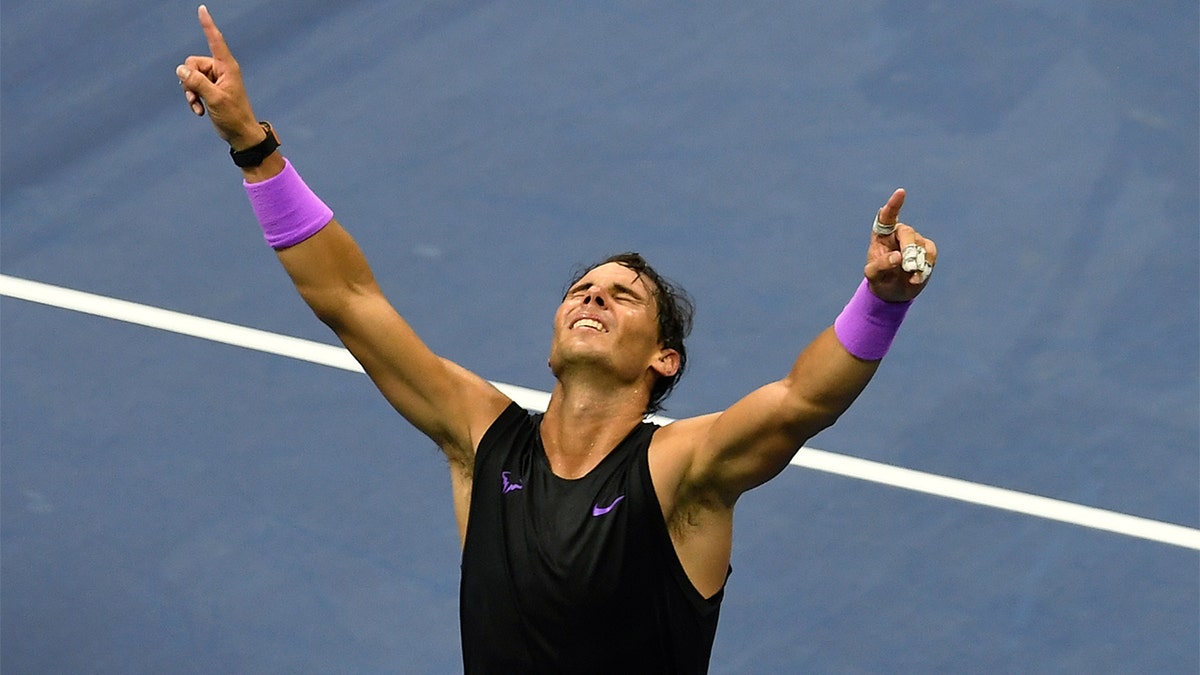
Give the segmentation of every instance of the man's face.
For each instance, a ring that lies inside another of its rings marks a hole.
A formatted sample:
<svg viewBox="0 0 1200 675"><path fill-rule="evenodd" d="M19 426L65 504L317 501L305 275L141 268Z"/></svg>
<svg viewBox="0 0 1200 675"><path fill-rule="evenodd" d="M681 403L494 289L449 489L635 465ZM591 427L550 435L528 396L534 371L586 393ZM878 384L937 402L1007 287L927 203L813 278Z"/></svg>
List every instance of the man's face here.
<svg viewBox="0 0 1200 675"><path fill-rule="evenodd" d="M590 271L570 288L555 314L553 343L551 348L550 365L556 376L561 377L570 368L580 366L607 368L615 376L625 379L635 379L644 375L648 367L662 374L664 351L669 359L674 350L665 350L660 347L656 303L653 290L645 279L632 270L617 263L606 263Z"/></svg>

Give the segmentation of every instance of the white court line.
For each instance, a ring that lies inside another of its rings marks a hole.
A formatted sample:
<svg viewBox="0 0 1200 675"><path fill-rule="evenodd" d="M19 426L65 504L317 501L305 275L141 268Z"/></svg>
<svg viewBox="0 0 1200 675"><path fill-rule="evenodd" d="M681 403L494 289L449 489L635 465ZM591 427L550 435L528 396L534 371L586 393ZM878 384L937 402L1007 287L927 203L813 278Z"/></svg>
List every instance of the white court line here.
<svg viewBox="0 0 1200 675"><path fill-rule="evenodd" d="M1044 497L903 468L815 449L803 447L791 461L792 465L923 493L1196 550L1200 550L1200 530ZM344 348L208 319L163 309L0 274L0 295L85 313L360 373L364 370ZM544 411L549 393L507 384L492 382L523 408ZM670 423L670 418L656 418L659 423Z"/></svg>

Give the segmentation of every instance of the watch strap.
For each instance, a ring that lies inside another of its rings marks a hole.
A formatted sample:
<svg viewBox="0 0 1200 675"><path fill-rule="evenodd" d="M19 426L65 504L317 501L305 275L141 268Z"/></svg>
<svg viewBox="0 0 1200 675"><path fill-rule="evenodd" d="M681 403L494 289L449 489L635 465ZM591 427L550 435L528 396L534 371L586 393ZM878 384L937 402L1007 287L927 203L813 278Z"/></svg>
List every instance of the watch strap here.
<svg viewBox="0 0 1200 675"><path fill-rule="evenodd" d="M243 168L251 168L260 166L265 159L280 147L280 143L269 122L261 121L259 123L266 133L266 138L256 145L240 151L236 151L231 147L230 154L236 166Z"/></svg>

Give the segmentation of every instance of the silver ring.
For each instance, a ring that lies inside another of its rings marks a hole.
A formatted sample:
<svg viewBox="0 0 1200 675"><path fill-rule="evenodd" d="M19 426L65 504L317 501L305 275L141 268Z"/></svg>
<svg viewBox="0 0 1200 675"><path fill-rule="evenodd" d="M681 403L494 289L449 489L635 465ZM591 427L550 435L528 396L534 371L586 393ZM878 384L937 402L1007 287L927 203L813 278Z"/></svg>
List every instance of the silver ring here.
<svg viewBox="0 0 1200 675"><path fill-rule="evenodd" d="M926 258L927 252L924 247L915 244L911 244L903 248L901 266L902 270L909 273L920 272L921 276L921 282L923 283L931 276L934 266Z"/></svg>
<svg viewBox="0 0 1200 675"><path fill-rule="evenodd" d="M887 236L892 234L895 230L898 223L885 224L878 221L882 208L876 214L872 227L873 233L880 236Z"/></svg>
<svg viewBox="0 0 1200 675"><path fill-rule="evenodd" d="M926 263L926 250L921 246L914 244L910 244L903 249L901 266L904 271L909 272L915 272L921 269Z"/></svg>

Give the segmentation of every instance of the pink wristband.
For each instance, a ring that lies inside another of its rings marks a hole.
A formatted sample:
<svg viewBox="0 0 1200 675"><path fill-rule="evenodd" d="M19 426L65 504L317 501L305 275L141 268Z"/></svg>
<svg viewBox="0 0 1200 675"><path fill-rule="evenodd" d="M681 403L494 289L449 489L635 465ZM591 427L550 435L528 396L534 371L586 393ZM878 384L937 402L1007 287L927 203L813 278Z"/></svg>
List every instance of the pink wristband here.
<svg viewBox="0 0 1200 675"><path fill-rule="evenodd" d="M285 159L285 168L281 173L264 181L252 183L244 182L245 190L268 245L275 249L286 248L297 244L314 235L332 220L333 212L304 182L289 161Z"/></svg>
<svg viewBox="0 0 1200 675"><path fill-rule="evenodd" d="M882 359L886 355L912 301L894 303L881 300L872 293L868 281L864 278L854 295L834 322L834 330L840 342L851 354L861 359L870 361Z"/></svg>

